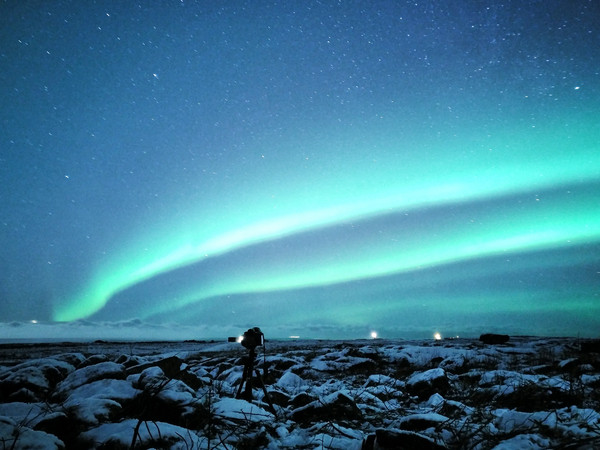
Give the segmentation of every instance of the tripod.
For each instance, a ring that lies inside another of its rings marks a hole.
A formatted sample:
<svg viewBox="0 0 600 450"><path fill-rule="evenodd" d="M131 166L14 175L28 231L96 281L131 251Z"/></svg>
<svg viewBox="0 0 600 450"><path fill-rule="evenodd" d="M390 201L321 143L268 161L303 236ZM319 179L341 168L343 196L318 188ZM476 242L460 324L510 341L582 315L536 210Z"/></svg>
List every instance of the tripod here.
<svg viewBox="0 0 600 450"><path fill-rule="evenodd" d="M255 348L249 348L249 354L245 362L242 380L235 398L246 400L250 402L252 401L252 379L254 375L256 375L265 397L270 407L271 413L276 414L275 409L267 391L261 376L258 370L254 368L254 366L256 355Z"/></svg>

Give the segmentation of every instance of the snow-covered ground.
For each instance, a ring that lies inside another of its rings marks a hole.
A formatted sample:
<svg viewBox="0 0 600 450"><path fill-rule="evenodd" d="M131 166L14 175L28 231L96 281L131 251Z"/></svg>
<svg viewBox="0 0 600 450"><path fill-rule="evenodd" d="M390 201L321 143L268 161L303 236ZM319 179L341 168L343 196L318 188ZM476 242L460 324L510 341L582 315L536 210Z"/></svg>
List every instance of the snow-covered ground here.
<svg viewBox="0 0 600 450"><path fill-rule="evenodd" d="M236 397L242 378L247 350L239 344L212 342L150 343L6 344L0 346L0 448L28 449L83 448L251 449L256 448L283 449L415 449L495 449L600 448L600 355L581 349L581 341L564 338L512 338L507 344L487 345L477 340L462 339L438 341L320 341L266 342L266 355L260 346L256 366L264 381L266 396L257 377L253 381L252 402Z"/></svg>

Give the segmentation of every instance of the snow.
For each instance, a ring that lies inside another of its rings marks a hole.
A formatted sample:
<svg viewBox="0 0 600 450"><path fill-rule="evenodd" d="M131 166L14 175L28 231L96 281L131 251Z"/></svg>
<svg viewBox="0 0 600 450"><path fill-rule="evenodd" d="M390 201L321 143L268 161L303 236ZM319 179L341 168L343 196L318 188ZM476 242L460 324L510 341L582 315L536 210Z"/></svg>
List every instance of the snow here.
<svg viewBox="0 0 600 450"><path fill-rule="evenodd" d="M129 419L121 422L103 424L99 426L82 433L82 439L90 443L93 448L110 443L124 445L126 449L131 445L135 429L138 429L137 443L144 445L153 440L158 439L171 445L163 447L173 449L196 448L206 448L208 440L195 434L187 429L167 423L161 422L143 422L133 419Z"/></svg>
<svg viewBox="0 0 600 450"><path fill-rule="evenodd" d="M242 375L241 357L247 354L241 346L220 344L169 344L164 349L137 344L137 355L132 344L67 345L61 354L61 346L34 350L36 358L15 358L14 348L4 354L0 345L0 441L4 447L43 449L114 447L130 448L134 435L138 448L182 448L359 449L380 430L388 430L394 438L416 438L448 448L469 448L487 450L560 448L568 444L576 448L600 448L600 356L579 354L575 339L520 338L499 347L486 346L474 340L428 342L424 341L330 342L269 342L269 373L263 380L278 402L273 415L259 384L255 381L252 401L235 398ZM262 372L262 354L255 367Z"/></svg>
<svg viewBox="0 0 600 450"><path fill-rule="evenodd" d="M117 410L121 409L121 401L135 397L140 391L124 380L108 379L94 381L86 385L82 385L76 388L68 395L67 399L64 403L64 407L69 409L85 422L91 424L97 424L109 418L111 414Z"/></svg>
<svg viewBox="0 0 600 450"><path fill-rule="evenodd" d="M593 386L599 386L600 384L600 374L589 375L587 374L582 374L581 377L581 382L586 385Z"/></svg>
<svg viewBox="0 0 600 450"><path fill-rule="evenodd" d="M336 450L359 450L361 449L364 436L361 432L335 424L330 423L326 424L317 424L311 431L313 442L317 444L321 448Z"/></svg>
<svg viewBox="0 0 600 450"><path fill-rule="evenodd" d="M107 361L108 362L103 362L80 369L68 375L57 387L58 391L63 392L67 392L73 389L96 380L107 377L124 377L125 369L123 365Z"/></svg>
<svg viewBox="0 0 600 450"><path fill-rule="evenodd" d="M10 402L12 403L6 403L0 404L0 416L10 416L14 421L31 427L36 425L44 416L47 412L44 403L39 403Z"/></svg>
<svg viewBox="0 0 600 450"><path fill-rule="evenodd" d="M14 367L8 367L4 370L0 372L0 380L10 383L19 384L23 384L35 390L49 390L51 381L54 377L59 378L75 370L74 366L65 361L53 358L45 358L27 361Z"/></svg>
<svg viewBox="0 0 600 450"><path fill-rule="evenodd" d="M260 422L266 420L273 420L274 418L273 414L260 407L253 404L245 400L230 398L223 398L214 404L214 413L218 416L231 419L236 419L254 422Z"/></svg>
<svg viewBox="0 0 600 450"><path fill-rule="evenodd" d="M410 377L406 383L408 385L415 385L421 383L427 383L437 379L445 376L445 371L440 368L432 369L424 372L416 373Z"/></svg>
<svg viewBox="0 0 600 450"><path fill-rule="evenodd" d="M78 399L81 401L91 398L107 398L117 400L122 400L134 397L136 395L140 392L139 390L134 388L131 383L124 380L121 380L109 378L91 382L88 384L82 385L72 390L67 398L73 400Z"/></svg>
<svg viewBox="0 0 600 450"><path fill-rule="evenodd" d="M498 418L493 422L497 429L505 433L511 433L516 430L527 429L538 426L545 426L553 428L557 426L557 418L555 412L547 412L545 411L532 413L503 409L498 409L492 413Z"/></svg>
<svg viewBox="0 0 600 450"><path fill-rule="evenodd" d="M434 423L440 424L445 422L449 420L448 417L435 413L423 413L419 414L414 414L400 418L396 423L398 427L402 428L402 425L412 421L416 421L419 420Z"/></svg>
<svg viewBox="0 0 600 450"><path fill-rule="evenodd" d="M299 376L291 372L285 372L280 378L277 382L276 385L281 388L285 391L291 394L297 394L306 390L308 387L307 383Z"/></svg>
<svg viewBox="0 0 600 450"><path fill-rule="evenodd" d="M499 444L493 447L493 450L513 450L517 449L522 450L545 450L551 447L550 441L534 434L521 434L509 439L504 440Z"/></svg>
<svg viewBox="0 0 600 450"><path fill-rule="evenodd" d="M84 399L79 398L75 399L69 399L64 403L64 407L68 409L71 414L76 415L78 419L87 424L97 424L110 419L111 415L121 408L121 404L117 401L105 398L94 398Z"/></svg>
<svg viewBox="0 0 600 450"><path fill-rule="evenodd" d="M65 449L64 443L54 435L46 433L42 431L36 431L26 426L20 424L16 421L8 417L0 416L0 440L3 444L3 448L12 449L46 450Z"/></svg>

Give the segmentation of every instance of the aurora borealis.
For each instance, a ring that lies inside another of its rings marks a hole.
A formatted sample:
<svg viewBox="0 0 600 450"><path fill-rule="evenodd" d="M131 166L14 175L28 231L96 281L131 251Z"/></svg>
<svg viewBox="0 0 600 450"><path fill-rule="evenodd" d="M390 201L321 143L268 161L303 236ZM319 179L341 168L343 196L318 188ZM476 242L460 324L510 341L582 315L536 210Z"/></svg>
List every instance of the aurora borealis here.
<svg viewBox="0 0 600 450"><path fill-rule="evenodd" d="M358 338L377 330L380 336L403 337L478 333L484 331L530 334L597 336L600 325L600 30L600 5L592 1L454 3L440 2L191 2L89 3L64 0L34 7L11 0L0 5L3 17L12 17L1 33L0 173L3 181L1 250L0 321L76 321L82 319L104 323L135 319L150 323L196 325L215 330L260 325L267 336Z"/></svg>

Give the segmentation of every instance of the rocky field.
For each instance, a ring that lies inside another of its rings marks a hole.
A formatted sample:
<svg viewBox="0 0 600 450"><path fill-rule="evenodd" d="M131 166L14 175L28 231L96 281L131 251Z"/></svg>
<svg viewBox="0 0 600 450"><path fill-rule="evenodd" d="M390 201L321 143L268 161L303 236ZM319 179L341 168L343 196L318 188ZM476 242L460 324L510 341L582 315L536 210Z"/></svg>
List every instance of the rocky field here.
<svg viewBox="0 0 600 450"><path fill-rule="evenodd" d="M266 342L266 352L259 346L256 364L260 378L254 376L251 402L238 397L249 350L236 343L204 342L161 343L7 344L0 346L0 449L151 449L492 449L600 449L600 360L597 343L570 339L512 338L505 344L486 344L476 339L429 341L320 341Z"/></svg>

